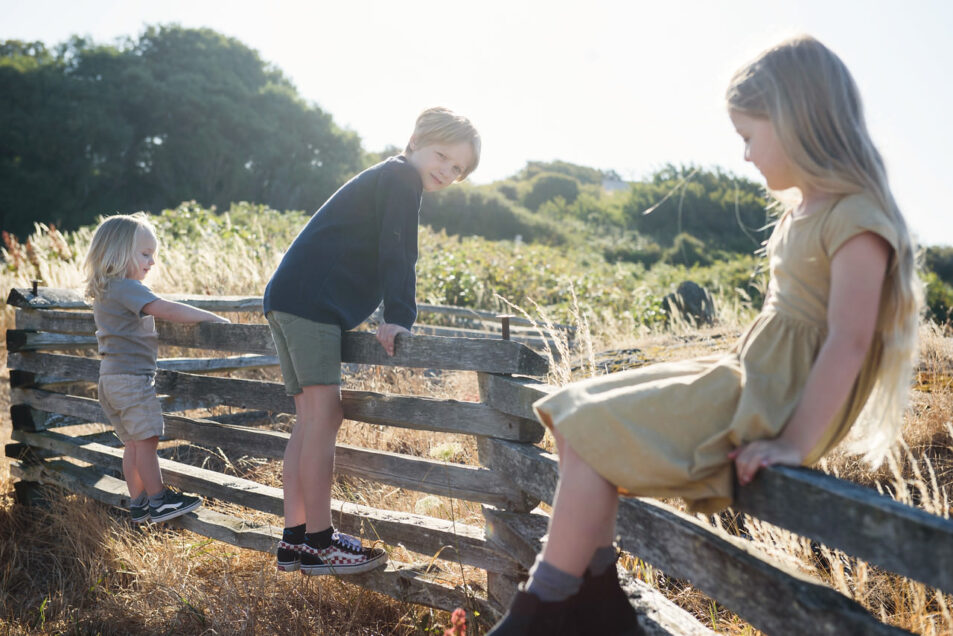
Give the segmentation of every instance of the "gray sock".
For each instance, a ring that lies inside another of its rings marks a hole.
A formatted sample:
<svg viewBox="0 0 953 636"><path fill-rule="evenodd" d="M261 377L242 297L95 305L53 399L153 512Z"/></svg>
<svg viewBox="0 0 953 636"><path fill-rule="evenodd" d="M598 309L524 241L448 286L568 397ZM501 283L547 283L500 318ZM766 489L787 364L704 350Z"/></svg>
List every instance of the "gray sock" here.
<svg viewBox="0 0 953 636"><path fill-rule="evenodd" d="M582 583L582 578L567 573L557 568L537 557L536 562L530 571L530 578L525 590L545 602L562 601L572 596L578 592Z"/></svg>
<svg viewBox="0 0 953 636"><path fill-rule="evenodd" d="M597 548L588 567L588 572L594 576L598 576L606 572L610 566L615 564L617 552L613 545Z"/></svg>
<svg viewBox="0 0 953 636"><path fill-rule="evenodd" d="M144 491L137 496L131 499L130 504L133 507L143 507L149 504L149 498L146 492Z"/></svg>
<svg viewBox="0 0 953 636"><path fill-rule="evenodd" d="M160 492L155 495L149 496L149 505L155 507L161 504L166 490L164 487Z"/></svg>

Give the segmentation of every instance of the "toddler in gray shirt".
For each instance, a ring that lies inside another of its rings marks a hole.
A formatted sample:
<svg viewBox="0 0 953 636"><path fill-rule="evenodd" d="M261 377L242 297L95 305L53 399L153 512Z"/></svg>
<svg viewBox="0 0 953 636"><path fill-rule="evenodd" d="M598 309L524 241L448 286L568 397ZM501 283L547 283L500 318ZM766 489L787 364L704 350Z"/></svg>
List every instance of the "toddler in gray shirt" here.
<svg viewBox="0 0 953 636"><path fill-rule="evenodd" d="M92 300L99 352L102 356L97 396L107 419L124 445L123 472L130 495L130 516L135 523L165 521L185 514L201 506L201 498L180 493L164 486L156 452L159 438L164 430L161 406L155 391L158 339L154 318L186 323L207 321L229 322L226 318L183 304L160 299L142 282L155 262L158 243L154 229L144 213L130 215L115 215L104 220L96 230L86 257L87 294Z"/></svg>

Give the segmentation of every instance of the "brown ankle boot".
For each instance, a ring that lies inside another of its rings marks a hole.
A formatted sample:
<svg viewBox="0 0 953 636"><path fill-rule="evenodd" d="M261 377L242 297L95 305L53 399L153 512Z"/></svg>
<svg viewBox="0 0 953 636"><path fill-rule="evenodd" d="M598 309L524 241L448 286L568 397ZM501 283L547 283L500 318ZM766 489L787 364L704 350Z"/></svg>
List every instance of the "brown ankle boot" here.
<svg viewBox="0 0 953 636"><path fill-rule="evenodd" d="M575 598L574 607L578 629L576 633L582 636L642 636L644 632L638 622L638 615L631 604L619 581L615 562L603 573L595 577L586 571L581 589Z"/></svg>
<svg viewBox="0 0 953 636"><path fill-rule="evenodd" d="M561 601L545 602L533 594L519 590L513 600L509 610L500 621L485 636L576 636L581 633L574 623L573 611L576 596Z"/></svg>

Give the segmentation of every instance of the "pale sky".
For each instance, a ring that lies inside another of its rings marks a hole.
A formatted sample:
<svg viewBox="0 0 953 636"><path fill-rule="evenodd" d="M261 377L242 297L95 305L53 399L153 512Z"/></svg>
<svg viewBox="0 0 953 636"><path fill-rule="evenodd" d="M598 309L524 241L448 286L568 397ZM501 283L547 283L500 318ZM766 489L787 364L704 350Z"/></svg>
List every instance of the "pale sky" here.
<svg viewBox="0 0 953 636"><path fill-rule="evenodd" d="M942 0L802 0L634 1L484 0L472 2L368 0L291 2L85 0L0 0L0 39L40 40L51 46L77 33L107 44L122 36L138 37L145 25L175 23L189 27L208 27L242 41L287 74L304 98L330 113L338 125L356 131L367 150L379 150L390 143L403 148L417 114L427 106L446 105L470 117L483 134L483 159L471 181L485 183L514 174L529 160L561 160L619 172L625 179L641 179L668 162L718 166L759 181L757 170L742 161L742 148L725 113L722 94L733 69L785 36L809 32L841 55L861 88L872 136L886 159L894 194L922 243L953 245L953 207L949 190L953 129L948 119L953 110L953 2Z"/></svg>

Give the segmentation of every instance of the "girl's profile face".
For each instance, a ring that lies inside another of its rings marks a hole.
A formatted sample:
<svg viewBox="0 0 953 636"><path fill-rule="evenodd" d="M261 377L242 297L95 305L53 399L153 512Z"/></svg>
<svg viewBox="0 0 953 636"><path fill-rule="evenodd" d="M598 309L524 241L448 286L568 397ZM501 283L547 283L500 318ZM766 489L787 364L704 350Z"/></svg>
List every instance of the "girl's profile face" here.
<svg viewBox="0 0 953 636"><path fill-rule="evenodd" d="M421 177L425 191L434 192L441 190L452 184L464 173L474 160L474 155L472 145L466 141L451 144L435 143L424 146L419 146L413 138L410 143L412 151L408 156L408 160L417 170Z"/></svg>
<svg viewBox="0 0 953 636"><path fill-rule="evenodd" d="M764 177L769 189L779 191L798 186L798 172L785 153L770 120L766 118L752 116L735 110L730 110L730 117L736 131L744 141L744 158L755 165Z"/></svg>
<svg viewBox="0 0 953 636"><path fill-rule="evenodd" d="M132 279L140 281L144 280L150 269L155 263L155 256L158 246L156 237L149 231L143 231L138 233L135 240L136 244L132 262L130 263L126 278Z"/></svg>

